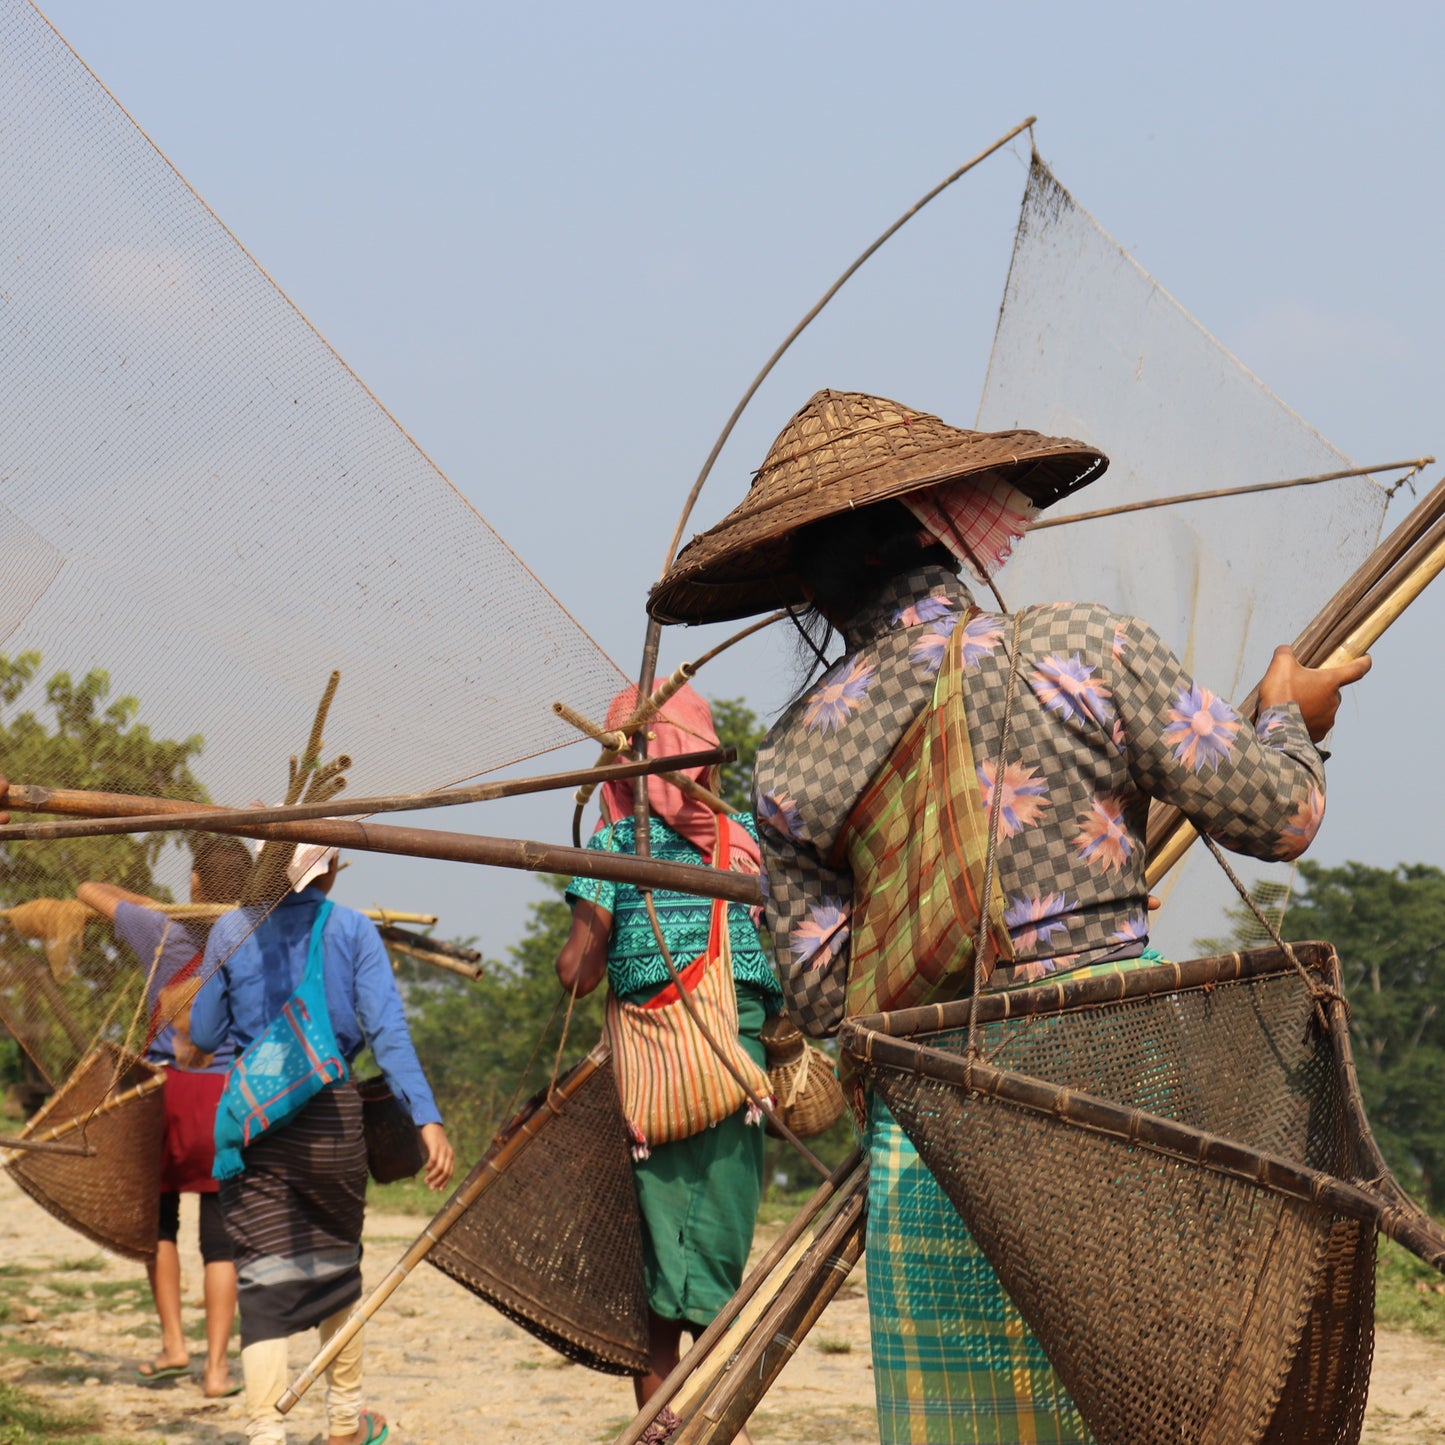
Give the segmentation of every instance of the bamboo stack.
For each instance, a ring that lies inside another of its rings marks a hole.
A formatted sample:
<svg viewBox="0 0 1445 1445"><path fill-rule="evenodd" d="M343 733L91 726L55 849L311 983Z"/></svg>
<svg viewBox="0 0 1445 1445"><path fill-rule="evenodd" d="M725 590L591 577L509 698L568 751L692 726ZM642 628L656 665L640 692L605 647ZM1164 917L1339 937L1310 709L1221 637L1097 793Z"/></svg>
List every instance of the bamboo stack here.
<svg viewBox="0 0 1445 1445"><path fill-rule="evenodd" d="M1292 647L1301 663L1310 667L1333 666L1362 657L1445 566L1445 483L1443 479L1422 499L1398 527L1377 547L1296 639ZM1148 830L1148 883L1154 886L1182 857L1197 835L1178 808L1157 805L1151 809ZM1238 707L1246 717L1252 716L1258 705L1257 686Z"/></svg>

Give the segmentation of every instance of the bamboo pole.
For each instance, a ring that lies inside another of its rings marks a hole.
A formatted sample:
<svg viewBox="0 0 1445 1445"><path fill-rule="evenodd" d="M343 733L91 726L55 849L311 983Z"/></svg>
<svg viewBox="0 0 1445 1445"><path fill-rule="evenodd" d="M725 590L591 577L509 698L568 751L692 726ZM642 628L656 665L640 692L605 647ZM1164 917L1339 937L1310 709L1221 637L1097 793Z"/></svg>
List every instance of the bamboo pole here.
<svg viewBox="0 0 1445 1445"><path fill-rule="evenodd" d="M1363 656L1445 567L1445 519L1435 522L1400 556L1377 583L1343 610L1328 630L1316 630L1309 643L1316 656L1300 658L1306 665L1338 666ZM1181 859L1198 836L1192 825L1177 810L1169 809L1160 826L1151 821L1146 881L1153 888ZM1255 687L1240 709L1247 715L1253 710L1258 691Z"/></svg>
<svg viewBox="0 0 1445 1445"><path fill-rule="evenodd" d="M863 1254L866 1228L866 1192L860 1191L850 1196L799 1264L765 1316L742 1343L700 1406L685 1417L681 1428L670 1437L670 1445L727 1445L740 1431Z"/></svg>
<svg viewBox="0 0 1445 1445"><path fill-rule="evenodd" d="M536 1108L502 1131L482 1159L370 1295L357 1305L343 1324L278 1400L276 1407L283 1415L289 1412L413 1270L487 1189L503 1176L512 1163L560 1110L555 1100L565 1103L606 1060L610 1050L600 1042Z"/></svg>
<svg viewBox="0 0 1445 1445"><path fill-rule="evenodd" d="M95 821L94 832L77 823L23 823L0 827L0 843L176 829L225 832L224 822L292 823L398 811L418 811L570 787L583 780L605 781L664 771L661 762L639 760L616 764L609 768L577 770L561 774L488 783L438 791L251 809L229 809L210 804L72 789L54 789L38 785L12 782L3 798L4 806L14 812L51 813ZM733 749L709 749L667 759L667 766L701 766L735 759Z"/></svg>
<svg viewBox="0 0 1445 1445"><path fill-rule="evenodd" d="M636 1445L659 1413L677 1397L685 1385L707 1367L709 1356L723 1337L736 1327L740 1332L747 1330L774 1296L761 1296L762 1287L781 1270L791 1270L792 1264L813 1241L824 1218L824 1210L846 1189L859 1187L854 1182L861 1176L866 1181L867 1165L860 1150L855 1147L801 1208L747 1276L738 1289L613 1445ZM755 1298L764 1300L759 1307L752 1306Z"/></svg>
<svg viewBox="0 0 1445 1445"><path fill-rule="evenodd" d="M1119 504L1114 506L1064 515L1038 518L1029 526L1030 532L1160 508L1211 500L1222 499L1312 485L1389 471L1406 470L1412 475L1435 461L1433 456L1342 470L1272 482L1220 488Z"/></svg>
<svg viewBox="0 0 1445 1445"><path fill-rule="evenodd" d="M162 1087L165 1076L159 1072L122 1093L109 1097L82 1117L74 1117L54 1126L33 1133L25 1132L23 1137L32 1144L50 1143L83 1128L94 1118L106 1114L136 1098L142 1097Z"/></svg>
<svg viewBox="0 0 1445 1445"><path fill-rule="evenodd" d="M455 974L474 982L484 976L484 968L478 963L471 963L424 948L417 944L397 939L390 930L382 930L382 936L389 950L415 960Z"/></svg>
<svg viewBox="0 0 1445 1445"><path fill-rule="evenodd" d="M85 1157L94 1157L97 1152L94 1147L86 1143L74 1144L35 1141L19 1136L0 1136L0 1153L7 1151L31 1151L39 1153Z"/></svg>
<svg viewBox="0 0 1445 1445"><path fill-rule="evenodd" d="M213 922L223 914L232 911L236 905L225 903L152 903L147 907L177 921L200 921ZM380 926L407 924L422 926L434 926L439 922L438 915L373 907L356 910Z"/></svg>

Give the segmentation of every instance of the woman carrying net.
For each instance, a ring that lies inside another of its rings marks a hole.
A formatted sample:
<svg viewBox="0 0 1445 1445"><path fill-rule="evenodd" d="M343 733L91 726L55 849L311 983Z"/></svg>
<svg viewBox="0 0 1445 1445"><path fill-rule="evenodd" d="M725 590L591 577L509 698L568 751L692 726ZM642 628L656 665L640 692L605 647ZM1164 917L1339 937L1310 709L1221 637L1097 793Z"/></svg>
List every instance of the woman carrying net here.
<svg viewBox="0 0 1445 1445"><path fill-rule="evenodd" d="M689 546L651 594L649 609L663 621L718 621L780 606L810 609L798 622L820 654L836 628L846 651L784 713L759 751L754 782L770 924L789 1012L807 1033L831 1034L845 1018L967 995L973 984L975 936L983 937L982 986L1002 990L1051 976L1117 969L1148 947L1144 833L1151 798L1178 805L1197 828L1233 850L1268 859L1297 857L1316 834L1324 809L1323 761L1314 744L1331 726L1342 686L1363 674L1369 662L1312 672L1278 649L1252 721L1192 679L1149 626L1088 603L1054 603L1015 615L981 610L957 574L962 561L987 582L1038 511L1101 474L1107 460L1084 444L1030 432L972 433L875 396L821 392L784 428L741 506ZM859 1098L869 1156L868 1288L880 1437L882 1441L1083 1442L1092 1438L1047 1357L950 1203L880 1099ZM991 820L996 826L996 882L983 902Z"/></svg>
<svg viewBox="0 0 1445 1445"><path fill-rule="evenodd" d="M562 987L584 996L606 977L610 988L608 1028L633 1144L634 1176L642 1220L652 1368L635 1381L639 1405L647 1400L678 1362L681 1331L701 1332L738 1288L752 1240L763 1177L764 1134L754 1110L735 1094L736 1083L691 1031L641 894L630 885L577 877L568 886L574 922L556 963ZM746 908L660 890L652 896L663 943L695 1002L724 1018L731 998L737 999L723 1044L731 1049L731 1062L760 1096L768 1089L760 1030L781 1005L779 988ZM757 871L759 855L751 815L723 815L665 778L648 778L650 852L655 858ZM676 755L720 746L708 704L691 686L683 686L644 727L650 757ZM617 853L635 852L634 782L624 779L603 785L601 820L587 846ZM674 1059L691 1050L692 1072L675 1066L648 1094L636 1077L648 1069L633 1048L635 1028L651 1026L676 1035ZM621 727L636 709L637 690L630 687L612 701L607 729ZM699 1095L730 1111L718 1123L697 1127ZM710 768L696 767L683 774L696 784L716 785ZM665 1130L667 1114L684 1121L675 1129Z"/></svg>

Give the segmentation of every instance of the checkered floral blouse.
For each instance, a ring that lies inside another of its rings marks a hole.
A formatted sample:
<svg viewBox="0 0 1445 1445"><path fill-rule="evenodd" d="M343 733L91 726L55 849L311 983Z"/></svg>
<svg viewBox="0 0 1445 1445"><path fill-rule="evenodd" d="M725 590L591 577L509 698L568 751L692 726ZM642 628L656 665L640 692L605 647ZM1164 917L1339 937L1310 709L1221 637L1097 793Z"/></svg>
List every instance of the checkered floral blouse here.
<svg viewBox="0 0 1445 1445"><path fill-rule="evenodd" d="M992 987L1004 987L1112 959L1137 957L1147 945L1144 835L1150 798L1178 805L1197 828L1233 851L1270 859L1292 859L1309 846L1324 816L1324 765L1294 704L1263 710L1252 727L1227 701L1194 681L1149 626L1092 604L1060 604L1028 610L1022 626L1012 737L1002 780L997 874L1018 962L995 972ZM893 581L843 628L848 651L772 728L756 758L755 791L769 923L789 1009L808 1032L831 1033L841 1021L853 880L837 843L860 794L932 694L946 640L963 626L967 723L985 808L991 804L1001 740L1012 618L977 610L966 587L944 568L926 565Z"/></svg>

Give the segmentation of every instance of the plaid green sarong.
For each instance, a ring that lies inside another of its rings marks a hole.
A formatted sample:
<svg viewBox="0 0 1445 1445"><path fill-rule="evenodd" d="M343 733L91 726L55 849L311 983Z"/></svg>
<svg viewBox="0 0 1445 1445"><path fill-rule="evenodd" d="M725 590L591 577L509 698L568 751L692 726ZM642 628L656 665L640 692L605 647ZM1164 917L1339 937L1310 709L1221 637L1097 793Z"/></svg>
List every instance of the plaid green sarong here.
<svg viewBox="0 0 1445 1445"><path fill-rule="evenodd" d="M868 1142L870 1163L866 1263L879 1438L883 1445L1070 1445L1091 1445L1092 1438L1044 1352L951 1203L877 1095L870 1098Z"/></svg>

